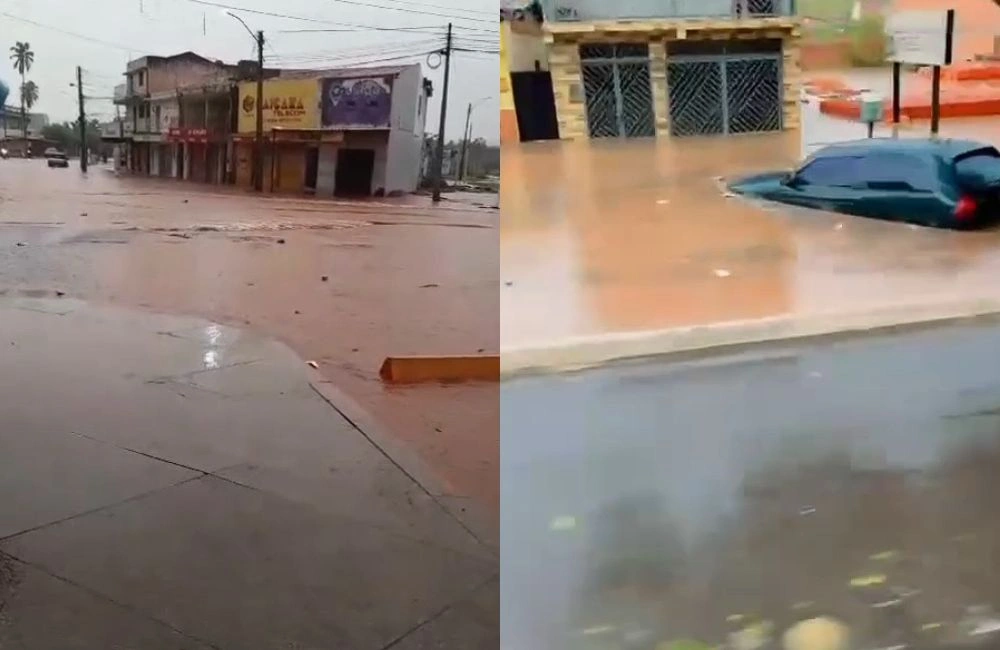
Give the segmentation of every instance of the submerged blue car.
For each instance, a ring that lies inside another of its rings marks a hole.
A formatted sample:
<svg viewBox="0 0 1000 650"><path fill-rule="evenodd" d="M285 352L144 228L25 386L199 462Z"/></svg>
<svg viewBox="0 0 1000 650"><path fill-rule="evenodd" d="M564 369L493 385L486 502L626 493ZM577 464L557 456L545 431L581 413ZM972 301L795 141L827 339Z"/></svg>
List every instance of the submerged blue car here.
<svg viewBox="0 0 1000 650"><path fill-rule="evenodd" d="M788 204L872 218L905 222L934 227L968 229L995 223L1000 219L1000 152L992 145L966 140L876 138L835 144L821 149L809 157L796 170L770 172L739 179L729 184L729 189L735 193Z"/></svg>

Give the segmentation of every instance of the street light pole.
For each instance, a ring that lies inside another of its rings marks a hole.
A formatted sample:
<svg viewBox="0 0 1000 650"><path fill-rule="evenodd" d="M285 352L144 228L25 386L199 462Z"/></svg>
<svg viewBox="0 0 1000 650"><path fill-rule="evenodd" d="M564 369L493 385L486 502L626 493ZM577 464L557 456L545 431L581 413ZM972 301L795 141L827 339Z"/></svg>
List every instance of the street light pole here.
<svg viewBox="0 0 1000 650"><path fill-rule="evenodd" d="M432 197L434 203L440 202L443 179L443 165L445 128L450 76L450 61L452 49L452 24L448 23L446 46L444 52L444 75L442 99L439 122L438 136L433 164L434 179Z"/></svg>
<svg viewBox="0 0 1000 650"><path fill-rule="evenodd" d="M263 60L264 35L262 29L255 32L249 27L245 21L236 14L228 10L224 10L221 12L239 21L255 41L257 49L256 108L256 117L253 162L253 183L255 191L259 192L263 190L263 86L264 75Z"/></svg>
<svg viewBox="0 0 1000 650"><path fill-rule="evenodd" d="M468 104L465 128L463 132L463 140L459 163L458 178L464 180L466 171L467 157L467 151L471 138L471 116L473 109L483 102L493 98L491 96L487 96Z"/></svg>
<svg viewBox="0 0 1000 650"><path fill-rule="evenodd" d="M263 82L264 78L263 57L264 35L262 30L258 30L256 37L257 45L257 59L258 63L256 93L256 123L255 146L255 163L254 174L255 178L254 187L255 191L259 192L263 190L263 111L262 107L263 99Z"/></svg>

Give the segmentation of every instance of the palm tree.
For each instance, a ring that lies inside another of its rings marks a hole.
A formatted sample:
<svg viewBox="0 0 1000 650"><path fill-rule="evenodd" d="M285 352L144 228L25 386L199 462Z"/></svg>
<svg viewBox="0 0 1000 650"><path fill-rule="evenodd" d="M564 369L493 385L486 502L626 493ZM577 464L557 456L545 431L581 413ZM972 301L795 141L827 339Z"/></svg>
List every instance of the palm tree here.
<svg viewBox="0 0 1000 650"><path fill-rule="evenodd" d="M39 98L39 89L35 82L29 80L22 85L20 91L23 101L27 110L30 111Z"/></svg>
<svg viewBox="0 0 1000 650"><path fill-rule="evenodd" d="M10 58L13 62L13 66L21 77L21 88L24 89L26 84L26 75L30 70L34 60L34 53L31 49L29 43L18 41L10 49ZM23 91L21 94L21 104L22 122L24 137L27 138L27 127L26 104Z"/></svg>

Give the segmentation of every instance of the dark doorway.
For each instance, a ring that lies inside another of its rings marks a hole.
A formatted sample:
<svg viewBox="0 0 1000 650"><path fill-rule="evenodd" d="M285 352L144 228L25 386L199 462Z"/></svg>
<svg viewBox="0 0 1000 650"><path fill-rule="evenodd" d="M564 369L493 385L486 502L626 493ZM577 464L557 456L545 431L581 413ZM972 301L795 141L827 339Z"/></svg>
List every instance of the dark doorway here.
<svg viewBox="0 0 1000 650"><path fill-rule="evenodd" d="M335 179L335 195L342 196L367 196L371 194L371 189L374 169L375 151L371 149L350 149L340 148L338 152Z"/></svg>
<svg viewBox="0 0 1000 650"><path fill-rule="evenodd" d="M177 163L177 179L185 179L185 144L178 144L176 149Z"/></svg>
<svg viewBox="0 0 1000 650"><path fill-rule="evenodd" d="M548 140L559 138L557 117L550 73L543 71L511 72L511 83L515 104L520 141Z"/></svg>
<svg viewBox="0 0 1000 650"><path fill-rule="evenodd" d="M306 161L304 185L307 191L315 192L317 183L318 169L318 147L311 147L306 150Z"/></svg>

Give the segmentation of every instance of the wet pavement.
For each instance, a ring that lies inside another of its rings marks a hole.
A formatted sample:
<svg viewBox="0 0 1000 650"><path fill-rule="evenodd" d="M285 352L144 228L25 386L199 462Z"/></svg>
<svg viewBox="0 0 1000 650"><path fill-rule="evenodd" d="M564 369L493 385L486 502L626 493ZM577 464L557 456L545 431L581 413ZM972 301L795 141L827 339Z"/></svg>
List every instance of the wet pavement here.
<svg viewBox="0 0 1000 650"><path fill-rule="evenodd" d="M646 361L572 374L523 378L505 382L501 390L502 500L501 639L504 648L663 650L667 648L917 648L996 647L1000 640L1000 576L995 569L1000 537L996 514L1000 452L1000 320L796 346L776 346L682 362ZM806 642L803 629L781 638L796 622L821 617L826 631Z"/></svg>
<svg viewBox="0 0 1000 650"><path fill-rule="evenodd" d="M438 493L481 534L495 537L498 502L498 387L494 384L384 388L376 373L387 354L466 354L498 350L498 214L495 195L449 196L436 208L423 196L357 202L268 196L169 180L120 178L97 166L85 177L77 169L49 170L42 161L0 160L0 295L74 298L165 313L193 315L269 335L290 345L304 359L314 361L331 385L373 418L401 448L412 450L439 483Z"/></svg>
<svg viewBox="0 0 1000 650"><path fill-rule="evenodd" d="M865 127L823 116L814 102L803 106L803 132L714 138L532 143L504 148L501 232L501 349L533 348L567 339L779 316L807 316L904 304L1000 297L1000 231L957 233L762 204L726 196L718 178L792 166L820 144L864 137ZM995 120L944 120L942 134L1000 143L1000 128ZM888 84L888 73L856 75L855 85L880 89ZM916 123L897 131L900 137L926 136L928 124ZM878 135L892 135L890 130L880 126Z"/></svg>
<svg viewBox="0 0 1000 650"><path fill-rule="evenodd" d="M496 647L499 621L496 555L434 496L414 481L326 402L316 388L324 382L290 348L262 334L199 319L96 306L66 297L42 298L0 298L0 408L5 422L0 429L0 647L14 649L167 648L459 648Z"/></svg>

